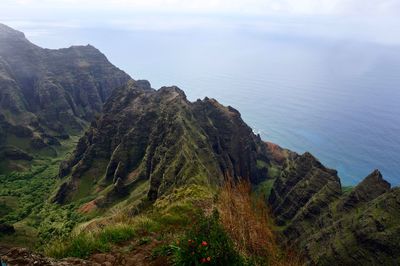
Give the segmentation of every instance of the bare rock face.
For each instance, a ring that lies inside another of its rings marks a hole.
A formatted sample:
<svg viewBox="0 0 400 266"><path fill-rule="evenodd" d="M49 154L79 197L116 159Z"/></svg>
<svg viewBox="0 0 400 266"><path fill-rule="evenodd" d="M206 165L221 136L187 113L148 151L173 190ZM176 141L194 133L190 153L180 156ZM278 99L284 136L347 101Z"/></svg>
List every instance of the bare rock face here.
<svg viewBox="0 0 400 266"><path fill-rule="evenodd" d="M91 126L79 143L72 157L63 163L60 169L60 177L70 176L68 183L73 189L68 193L71 199L79 189L82 176L96 176L93 183L101 184L93 187L90 191L108 190L107 198L123 197L141 181L149 181L148 200L153 201L174 187L192 183L199 183L207 185L218 185L226 178L244 178L256 183L267 178L267 170L257 168L257 161L268 163L265 145L242 120L238 111L230 107L223 106L213 99L199 100L193 103L188 101L183 91L176 87L165 87L153 91L145 81L132 81L125 87L115 91L106 103L102 115ZM56 201L61 203L60 197L56 197ZM60 190L59 194L63 192L64 185ZM63 198L68 200L68 196Z"/></svg>
<svg viewBox="0 0 400 266"><path fill-rule="evenodd" d="M104 55L92 46L75 46L65 49L52 50L41 48L29 42L22 33L0 24L0 147L8 145L9 139L15 138L20 139L29 139L32 149L39 149L58 144L57 138L67 138L68 134L83 131L86 123L92 121L101 110L103 104L114 89L122 86L130 79L128 75L111 64Z"/></svg>

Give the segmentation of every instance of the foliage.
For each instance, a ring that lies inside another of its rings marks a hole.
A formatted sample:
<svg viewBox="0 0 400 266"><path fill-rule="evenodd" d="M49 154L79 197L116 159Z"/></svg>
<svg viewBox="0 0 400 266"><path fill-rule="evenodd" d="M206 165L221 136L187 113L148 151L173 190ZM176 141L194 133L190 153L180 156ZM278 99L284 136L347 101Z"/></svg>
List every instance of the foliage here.
<svg viewBox="0 0 400 266"><path fill-rule="evenodd" d="M17 173L15 172L8 175L0 175L0 183L2 184L0 188L0 198L13 198L15 201L16 208L14 208L5 215L0 218L1 221L9 223L15 223L25 218L33 212L38 211L47 198L49 194L56 182L52 174L57 166L52 164L52 165L42 167L33 171L22 173Z"/></svg>
<svg viewBox="0 0 400 266"><path fill-rule="evenodd" d="M199 265L203 264L216 265L244 265L244 260L235 250L233 244L219 222L219 216L217 211L215 211L208 217L201 215L197 218L197 222L193 227L193 228L187 231L184 237L179 240L176 245L172 245L174 261L176 265Z"/></svg>
<svg viewBox="0 0 400 266"><path fill-rule="evenodd" d="M48 202L52 192L59 186L59 180L57 176L59 168L59 164L62 159L75 145L78 136L74 136L70 139L65 141L58 151L57 158L41 157L34 160L29 171L23 172L13 172L6 174L0 176L0 222L12 224L16 227L16 233L12 239L9 237L0 237L0 243L15 244L32 247L39 246L53 238L67 236L78 223L85 221L86 218L76 212L79 202L62 206Z"/></svg>

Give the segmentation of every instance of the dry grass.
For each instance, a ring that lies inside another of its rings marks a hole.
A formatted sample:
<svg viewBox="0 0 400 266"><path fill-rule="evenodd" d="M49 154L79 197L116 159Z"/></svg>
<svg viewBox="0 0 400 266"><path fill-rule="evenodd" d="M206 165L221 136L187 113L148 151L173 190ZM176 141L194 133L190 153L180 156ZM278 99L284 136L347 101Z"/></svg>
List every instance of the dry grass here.
<svg viewBox="0 0 400 266"><path fill-rule="evenodd" d="M235 182L231 181L227 181L220 191L217 205L222 225L234 242L237 250L247 257L257 258L261 258L270 265L283 266L283 265L294 266L302 265L300 257L292 252L283 251L281 247L277 244L276 234L273 230L273 221L270 217L270 213L264 200L260 197L253 197L250 182L242 181Z"/></svg>

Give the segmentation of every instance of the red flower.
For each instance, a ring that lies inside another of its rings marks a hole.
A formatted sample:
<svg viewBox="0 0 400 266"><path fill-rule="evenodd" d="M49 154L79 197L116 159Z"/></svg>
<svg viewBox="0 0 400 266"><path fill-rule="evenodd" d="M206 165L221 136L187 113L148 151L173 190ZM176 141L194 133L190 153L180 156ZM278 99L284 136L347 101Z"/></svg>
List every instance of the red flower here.
<svg viewBox="0 0 400 266"><path fill-rule="evenodd" d="M201 258L201 263L206 263L207 259L206 261L206 258Z"/></svg>
<svg viewBox="0 0 400 266"><path fill-rule="evenodd" d="M202 241L201 245L203 246L207 246L208 244L206 241Z"/></svg>

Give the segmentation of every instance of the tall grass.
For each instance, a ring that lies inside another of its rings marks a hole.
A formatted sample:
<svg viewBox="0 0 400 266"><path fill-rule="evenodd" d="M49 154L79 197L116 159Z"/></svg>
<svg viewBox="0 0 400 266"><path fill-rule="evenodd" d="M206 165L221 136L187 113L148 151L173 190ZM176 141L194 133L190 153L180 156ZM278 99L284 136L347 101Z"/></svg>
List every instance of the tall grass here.
<svg viewBox="0 0 400 266"><path fill-rule="evenodd" d="M276 238L276 234L273 230L273 221L271 217L265 201L262 197L255 197L252 193L251 183L244 181L237 181L227 180L221 189L218 199L217 206L220 216L220 220L225 230L233 241L237 250L242 254L251 259L254 264L283 265L295 266L296 265L302 265L300 258L295 253L286 251L279 246Z"/></svg>
<svg viewBox="0 0 400 266"><path fill-rule="evenodd" d="M83 258L88 258L92 254L96 252L106 252L110 250L111 244L120 243L128 240L135 236L136 233L133 227L128 225L120 224L118 225L108 226L102 230L97 232L81 232L75 235L71 235L69 239L61 239L53 241L44 248L46 255L56 258L74 257Z"/></svg>

